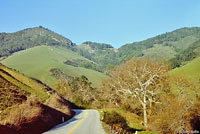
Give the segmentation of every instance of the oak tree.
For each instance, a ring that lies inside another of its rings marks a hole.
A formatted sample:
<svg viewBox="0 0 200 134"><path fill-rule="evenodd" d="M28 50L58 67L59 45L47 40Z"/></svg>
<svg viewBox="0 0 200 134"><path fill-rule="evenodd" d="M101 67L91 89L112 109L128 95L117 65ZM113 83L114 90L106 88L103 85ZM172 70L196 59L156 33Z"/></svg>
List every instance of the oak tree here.
<svg viewBox="0 0 200 134"><path fill-rule="evenodd" d="M103 82L104 88L109 88L111 92L112 90L112 94L109 94L110 98L110 99L114 98L114 100L121 99L125 99L129 98L137 100L141 105L143 109L144 121L144 125L146 129L148 127L147 114L147 108L152 106L153 103L159 103L157 95L162 89L163 91L165 87L167 82L165 82L167 77L166 72L168 71L169 67L164 61L157 62L149 59L137 58L132 58L132 59L123 64L123 65L115 67L109 72L110 78L109 78Z"/></svg>

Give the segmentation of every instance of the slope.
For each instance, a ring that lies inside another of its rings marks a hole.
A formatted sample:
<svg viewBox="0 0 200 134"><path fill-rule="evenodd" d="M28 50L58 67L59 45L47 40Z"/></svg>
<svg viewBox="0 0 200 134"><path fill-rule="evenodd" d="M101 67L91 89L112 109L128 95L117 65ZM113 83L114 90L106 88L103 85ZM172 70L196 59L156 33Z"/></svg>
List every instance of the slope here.
<svg viewBox="0 0 200 134"><path fill-rule="evenodd" d="M70 65L65 64L64 62L68 60L72 61L78 59L84 61L90 62L89 60L63 47L47 46L38 46L33 48L32 48L18 52L14 54L2 61L2 63L23 73L31 77L38 79L43 82L52 87L56 87L55 86L57 79L53 74L52 69L56 69L66 76L69 77L84 75L92 82L94 86L99 86L101 79L107 75L105 75L99 72L84 68L80 67L77 67Z"/></svg>
<svg viewBox="0 0 200 134"><path fill-rule="evenodd" d="M174 58L170 59L171 65L172 63L172 68L180 67L181 66L186 64L190 61L191 61L196 58L200 56L200 40L197 41L191 44L188 48L181 51L179 51L181 52L177 54Z"/></svg>
<svg viewBox="0 0 200 134"><path fill-rule="evenodd" d="M78 46L73 46L78 49L77 52L81 55L103 66L102 68L105 69L110 67L114 65L122 63L130 59L134 56L139 57L145 57L157 59L164 59L162 58L169 60L175 57L181 53L185 50L190 49L189 47L197 42L200 38L200 29L199 27L195 27L189 28L185 27L187 28L182 28L153 37L142 41L125 44L118 49L115 49L110 45L104 43L100 43L90 42L88 41Z"/></svg>
<svg viewBox="0 0 200 134"><path fill-rule="evenodd" d="M23 75L1 64L0 65L0 133L11 134L27 133L34 134L39 134L51 128L61 122L61 118L65 118L67 120L72 117L73 113L71 110L72 104L68 101L63 98L58 96L52 89L46 86L42 83L40 81L34 80Z"/></svg>
<svg viewBox="0 0 200 134"><path fill-rule="evenodd" d="M197 58L193 60L187 64L179 68L177 68L173 69L170 73L173 75L184 75L188 77L192 80L197 83L200 83L200 57L198 58Z"/></svg>
<svg viewBox="0 0 200 134"><path fill-rule="evenodd" d="M39 46L43 44L51 46L63 46L69 48L73 47L73 43L68 39L58 34L53 32L48 29L41 26L38 27L32 28L28 28L24 30L18 31L14 33L0 33L0 57L5 57L10 55L15 52L16 52L30 48L37 46Z"/></svg>
<svg viewBox="0 0 200 134"><path fill-rule="evenodd" d="M187 49L195 42L200 39L200 27L184 28L179 29L169 32L147 39L143 41L130 43L124 45L118 49L113 48L110 44L91 42L89 41L85 42L81 45L77 46L68 39L46 28L39 26L40 27L30 28L13 33L0 33L0 59L4 59L14 53L23 50L37 46L45 45L50 46L61 46L73 51L78 54L98 64L81 64L82 67L86 67L97 71L104 72L108 68L112 67L114 65L122 63L127 60L128 60L134 56L138 57L161 58L169 59L176 58L183 50Z"/></svg>
<svg viewBox="0 0 200 134"><path fill-rule="evenodd" d="M122 61L126 60L130 58L130 56L141 56L150 57L150 58L155 55L162 58L170 59L172 58L178 53L182 50L186 49L187 48L193 43L198 40L199 40L200 36L200 28L198 27L193 27L191 28L183 28L179 29L156 36L143 41L130 43L123 46L118 49L118 55L122 55L120 57L120 61ZM163 55L163 54L159 52L163 50L163 51L167 50L168 52ZM151 51L152 49L157 51L158 52L152 51ZM159 49L156 48L159 46Z"/></svg>
<svg viewBox="0 0 200 134"><path fill-rule="evenodd" d="M12 86L19 90L23 89L26 95L31 94L33 94L37 96L43 101L45 101L48 97L49 99L49 94L53 90L41 83L38 83L37 81L27 77L13 70L8 68L5 66L1 64L0 65L0 74L2 83L1 84L3 90L6 86L7 87L11 90L12 90ZM4 85L3 83L8 83Z"/></svg>
<svg viewBox="0 0 200 134"><path fill-rule="evenodd" d="M110 66L117 63L113 60L113 56L114 58L117 51L117 49L113 48L110 44L100 43L99 43L88 41L85 42L84 41L81 45L75 46L73 47L77 48L77 52L84 57L85 57L99 64L100 65L96 67L103 72L106 68L107 67L112 67Z"/></svg>

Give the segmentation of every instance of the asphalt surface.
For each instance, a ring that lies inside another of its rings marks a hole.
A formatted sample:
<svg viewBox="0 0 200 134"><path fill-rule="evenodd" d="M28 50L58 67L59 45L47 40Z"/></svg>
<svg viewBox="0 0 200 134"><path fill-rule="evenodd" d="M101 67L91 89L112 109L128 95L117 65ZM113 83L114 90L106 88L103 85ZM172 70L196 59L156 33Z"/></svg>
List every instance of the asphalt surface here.
<svg viewBox="0 0 200 134"><path fill-rule="evenodd" d="M50 130L42 134L106 134L102 127L100 120L99 112L95 110L74 110L76 113L74 117L66 122L63 123L58 125Z"/></svg>

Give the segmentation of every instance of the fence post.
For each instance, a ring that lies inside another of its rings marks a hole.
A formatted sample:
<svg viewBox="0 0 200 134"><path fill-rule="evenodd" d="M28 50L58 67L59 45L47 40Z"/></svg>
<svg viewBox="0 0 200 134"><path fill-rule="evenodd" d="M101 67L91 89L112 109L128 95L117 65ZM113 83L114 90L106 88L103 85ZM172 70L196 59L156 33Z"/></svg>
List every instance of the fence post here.
<svg viewBox="0 0 200 134"><path fill-rule="evenodd" d="M62 122L64 122L64 117L62 117Z"/></svg>

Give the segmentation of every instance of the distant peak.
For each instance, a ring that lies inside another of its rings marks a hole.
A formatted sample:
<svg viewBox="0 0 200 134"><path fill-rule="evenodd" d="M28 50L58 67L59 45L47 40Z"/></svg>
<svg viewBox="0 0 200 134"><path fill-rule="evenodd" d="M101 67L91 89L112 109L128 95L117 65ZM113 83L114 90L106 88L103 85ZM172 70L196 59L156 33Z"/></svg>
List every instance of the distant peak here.
<svg viewBox="0 0 200 134"><path fill-rule="evenodd" d="M81 44L86 44L92 46L98 46L96 45L100 46L103 46L107 48L113 48L113 46L109 44L103 43L99 43L90 41L86 41Z"/></svg>
<svg viewBox="0 0 200 134"><path fill-rule="evenodd" d="M40 25L39 28L41 28L45 29L46 28Z"/></svg>
<svg viewBox="0 0 200 134"><path fill-rule="evenodd" d="M41 26L35 27L38 28L50 31L52 31L47 28L44 28L46 27L39 25Z"/></svg>

